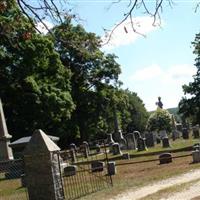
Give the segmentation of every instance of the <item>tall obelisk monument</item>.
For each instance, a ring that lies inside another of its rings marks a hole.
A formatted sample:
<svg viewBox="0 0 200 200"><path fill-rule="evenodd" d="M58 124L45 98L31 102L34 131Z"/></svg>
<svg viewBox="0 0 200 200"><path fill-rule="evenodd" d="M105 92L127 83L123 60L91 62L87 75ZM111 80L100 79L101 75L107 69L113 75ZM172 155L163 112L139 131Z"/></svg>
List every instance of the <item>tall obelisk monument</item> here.
<svg viewBox="0 0 200 200"><path fill-rule="evenodd" d="M12 137L12 136L8 134L7 126L6 124L2 103L0 98L0 161L9 160L13 159L13 155L12 150L9 146L10 142L10 140Z"/></svg>

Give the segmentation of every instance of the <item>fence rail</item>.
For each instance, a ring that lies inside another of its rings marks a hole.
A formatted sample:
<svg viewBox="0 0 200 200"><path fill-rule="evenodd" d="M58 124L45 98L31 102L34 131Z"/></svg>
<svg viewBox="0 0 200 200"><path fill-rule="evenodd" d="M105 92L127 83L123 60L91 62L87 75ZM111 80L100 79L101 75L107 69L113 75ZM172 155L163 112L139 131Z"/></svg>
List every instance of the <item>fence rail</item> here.
<svg viewBox="0 0 200 200"><path fill-rule="evenodd" d="M65 200L71 200L79 198L94 192L99 191L113 185L112 184L112 177L108 175L107 170L108 159L107 152L107 148L103 140L97 150L96 146L83 146L74 150L60 151L60 161L61 169L63 169L62 175L64 188Z"/></svg>

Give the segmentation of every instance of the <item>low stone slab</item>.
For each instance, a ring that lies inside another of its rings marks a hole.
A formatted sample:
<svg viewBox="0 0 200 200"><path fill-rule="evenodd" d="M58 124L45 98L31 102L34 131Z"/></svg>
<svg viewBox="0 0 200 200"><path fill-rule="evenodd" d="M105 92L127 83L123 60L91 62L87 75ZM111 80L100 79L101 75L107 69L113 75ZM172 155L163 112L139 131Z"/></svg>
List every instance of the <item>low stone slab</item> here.
<svg viewBox="0 0 200 200"><path fill-rule="evenodd" d="M160 155L159 156L160 164L165 164L173 162L172 161L172 157L171 153L164 153Z"/></svg>
<svg viewBox="0 0 200 200"><path fill-rule="evenodd" d="M77 170L77 166L73 165L71 165L64 168L64 176L66 176L67 177L76 175Z"/></svg>
<svg viewBox="0 0 200 200"><path fill-rule="evenodd" d="M93 161L91 164L91 168L92 172L102 172L104 169L104 162L98 161Z"/></svg>

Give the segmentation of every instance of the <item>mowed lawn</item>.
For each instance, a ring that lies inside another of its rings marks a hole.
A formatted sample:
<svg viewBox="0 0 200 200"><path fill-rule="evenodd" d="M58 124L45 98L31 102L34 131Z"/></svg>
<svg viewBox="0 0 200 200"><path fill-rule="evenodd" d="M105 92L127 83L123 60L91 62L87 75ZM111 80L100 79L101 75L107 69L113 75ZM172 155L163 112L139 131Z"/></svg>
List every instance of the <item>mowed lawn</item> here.
<svg viewBox="0 0 200 200"><path fill-rule="evenodd" d="M172 163L160 165L159 161L145 162L141 162L144 161L158 159L159 155L147 155L149 154L161 151L169 151L191 146L200 141L192 138L188 140L179 139L175 141L170 141L171 145L171 148L163 149L160 143L153 148L149 148L148 151L139 152L135 151L130 151L128 152L134 156L131 160L116 160L117 170L117 174L113 178L113 183L114 183L113 187L107 189L85 197L81 199L88 200L93 199L98 200L105 199L109 199L129 189L135 189L154 182L184 173L199 168L200 170L200 163L194 164L193 165L192 160L191 151L184 151L173 153L172 154L173 157L179 156L190 155L185 157L175 158ZM138 157L138 154L142 154L142 156ZM130 163L133 162L133 164L124 164L126 163Z"/></svg>
<svg viewBox="0 0 200 200"><path fill-rule="evenodd" d="M111 178L113 178L113 187L108 187L108 188L94 194L83 197L80 199L86 200L93 199L97 200L108 199L131 188L132 189L140 187L154 182L160 180L180 174L191 170L196 168L200 168L200 164L192 164L192 156L183 157L174 159L172 163L163 165L159 165L159 161L143 162L140 161L158 159L158 155L145 155L153 152L166 150L165 151L181 148L188 147L200 141L191 139L187 140L180 139L175 141L171 141L171 148L163 149L160 143L153 148L149 148L148 151L143 152L131 151L128 152L133 155L132 160L116 160L117 170L117 174ZM3 174L0 174L0 200L26 200L26 195L25 188L22 188L20 179L14 179L6 180L3 178ZM187 155L191 154L191 151L180 151L182 152L172 153L172 156L176 156ZM116 157L109 154L109 158L113 159ZM130 162L142 162L140 163L125 164ZM143 154L139 156L139 154Z"/></svg>

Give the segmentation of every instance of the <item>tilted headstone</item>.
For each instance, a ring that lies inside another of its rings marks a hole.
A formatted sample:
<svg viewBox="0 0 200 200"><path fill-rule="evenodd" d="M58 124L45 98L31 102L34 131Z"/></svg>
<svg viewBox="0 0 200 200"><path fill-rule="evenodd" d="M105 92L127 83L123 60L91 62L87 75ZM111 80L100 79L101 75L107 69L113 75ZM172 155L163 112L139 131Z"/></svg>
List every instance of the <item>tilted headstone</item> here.
<svg viewBox="0 0 200 200"><path fill-rule="evenodd" d="M169 139L170 138L166 137L162 139L162 146L163 148L167 148L170 147L169 140Z"/></svg>
<svg viewBox="0 0 200 200"><path fill-rule="evenodd" d="M147 150L146 143L145 144L145 139L140 137L139 139L138 137L137 144L138 151L142 151Z"/></svg>
<svg viewBox="0 0 200 200"><path fill-rule="evenodd" d="M11 160L13 159L13 153L11 147L9 147L10 141L10 140L12 137L13 136L9 135L7 128L6 122L3 110L3 108L2 103L0 98L0 161Z"/></svg>
<svg viewBox="0 0 200 200"><path fill-rule="evenodd" d="M189 132L187 128L183 128L182 131L182 135L183 139L189 139Z"/></svg>
<svg viewBox="0 0 200 200"><path fill-rule="evenodd" d="M27 145L24 152L25 169L26 179L26 186L28 190L29 200L64 200L64 194L62 185L62 181L60 171L60 160L58 153L60 149L42 130L36 130L32 136L31 140Z"/></svg>
<svg viewBox="0 0 200 200"><path fill-rule="evenodd" d="M129 133L125 136L127 143L127 149L132 150L136 149L136 141L133 133Z"/></svg>
<svg viewBox="0 0 200 200"><path fill-rule="evenodd" d="M113 155L121 155L122 153L120 148L119 143L114 143L112 146L112 151Z"/></svg>
<svg viewBox="0 0 200 200"><path fill-rule="evenodd" d="M154 133L150 132L145 134L145 139L147 140L145 140L147 148L148 147L154 147L154 141L153 134Z"/></svg>

